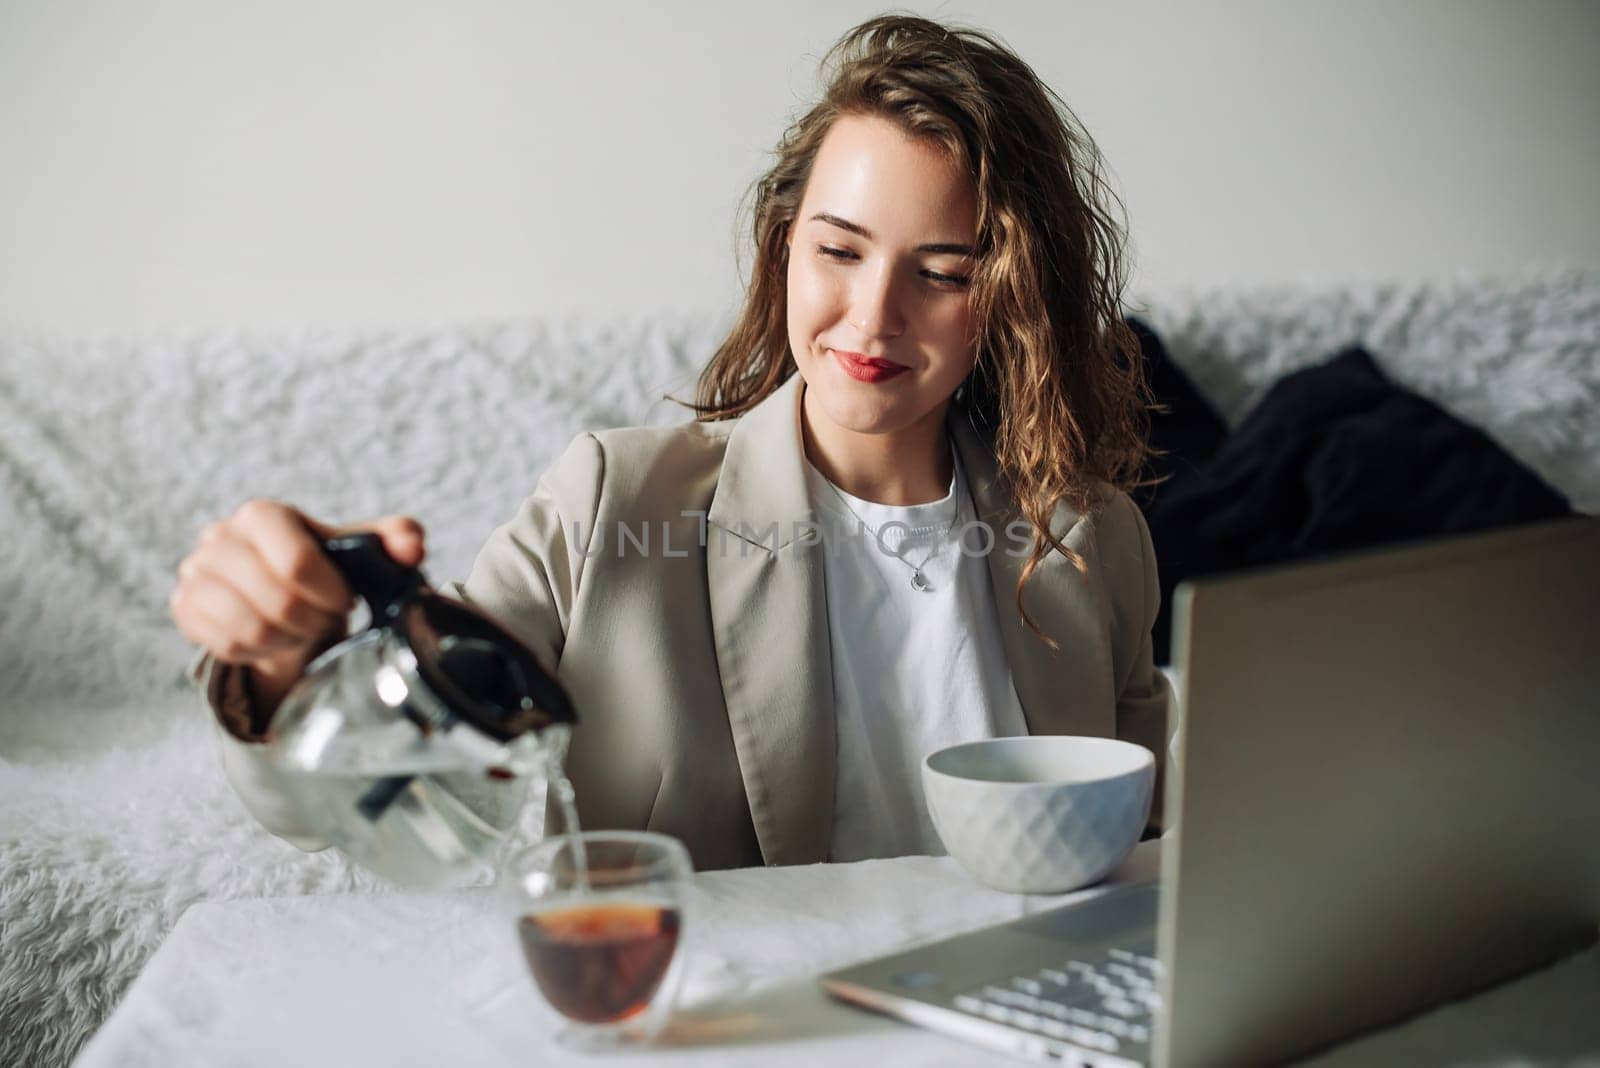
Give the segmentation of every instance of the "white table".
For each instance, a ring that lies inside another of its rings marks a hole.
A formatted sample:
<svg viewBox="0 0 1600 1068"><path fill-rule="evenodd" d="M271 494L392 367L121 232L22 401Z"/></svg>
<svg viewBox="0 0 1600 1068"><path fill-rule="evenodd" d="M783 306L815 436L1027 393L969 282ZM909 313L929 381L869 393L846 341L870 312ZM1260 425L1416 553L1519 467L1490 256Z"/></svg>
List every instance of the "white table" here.
<svg viewBox="0 0 1600 1068"><path fill-rule="evenodd" d="M105 1025L80 1053L78 1068L196 1065L222 1066L495 1066L605 1063L551 1044L558 1021L528 979L507 920L496 915L486 890L434 895L296 897L198 905L187 911ZM704 873L695 877L688 913L689 966L668 1045L625 1058L631 1063L699 1065L971 1065L1016 1063L983 1050L834 1003L813 982L817 973L903 945L972 928L1088 894L1025 898L983 889L949 859L913 857L849 864ZM1338 1049L1312 1062L1322 1068L1439 1064L1579 1063L1578 1050L1600 1051L1600 956L1591 951L1513 985ZM1158 843L1146 842L1110 881L1140 881L1157 875Z"/></svg>

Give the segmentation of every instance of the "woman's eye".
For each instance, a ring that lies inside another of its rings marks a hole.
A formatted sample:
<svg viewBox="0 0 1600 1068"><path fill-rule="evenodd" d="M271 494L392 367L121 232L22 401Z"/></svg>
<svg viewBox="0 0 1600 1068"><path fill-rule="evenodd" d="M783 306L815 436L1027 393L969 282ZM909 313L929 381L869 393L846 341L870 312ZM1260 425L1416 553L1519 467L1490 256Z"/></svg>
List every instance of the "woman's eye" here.
<svg viewBox="0 0 1600 1068"><path fill-rule="evenodd" d="M924 271L925 275L937 283L955 288L966 288L971 280L967 277L949 275L931 271ZM840 261L846 261L856 258L853 252L846 250L823 245L817 247L818 253L829 258Z"/></svg>

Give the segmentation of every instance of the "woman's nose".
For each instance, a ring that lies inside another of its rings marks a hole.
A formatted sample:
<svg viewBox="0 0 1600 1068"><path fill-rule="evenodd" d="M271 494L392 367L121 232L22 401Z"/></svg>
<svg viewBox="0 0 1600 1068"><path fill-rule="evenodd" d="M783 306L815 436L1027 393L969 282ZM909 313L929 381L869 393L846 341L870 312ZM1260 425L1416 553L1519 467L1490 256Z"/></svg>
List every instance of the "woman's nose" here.
<svg viewBox="0 0 1600 1068"><path fill-rule="evenodd" d="M859 272L851 294L850 320L852 325L869 337L894 336L903 330L904 320L899 308L893 273L886 265Z"/></svg>

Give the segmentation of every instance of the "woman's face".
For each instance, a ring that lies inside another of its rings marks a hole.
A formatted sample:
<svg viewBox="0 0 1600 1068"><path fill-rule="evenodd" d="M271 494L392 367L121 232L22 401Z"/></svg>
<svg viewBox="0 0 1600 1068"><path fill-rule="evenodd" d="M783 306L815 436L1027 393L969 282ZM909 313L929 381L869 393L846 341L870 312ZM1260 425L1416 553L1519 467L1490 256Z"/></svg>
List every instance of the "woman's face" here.
<svg viewBox="0 0 1600 1068"><path fill-rule="evenodd" d="M970 181L934 144L911 139L890 122L877 117L845 116L835 121L818 152L798 216L789 232L787 323L790 345L807 388L809 414L856 433L884 434L942 419L950 397L975 364L976 348L970 329L968 278L974 265L976 205Z"/></svg>

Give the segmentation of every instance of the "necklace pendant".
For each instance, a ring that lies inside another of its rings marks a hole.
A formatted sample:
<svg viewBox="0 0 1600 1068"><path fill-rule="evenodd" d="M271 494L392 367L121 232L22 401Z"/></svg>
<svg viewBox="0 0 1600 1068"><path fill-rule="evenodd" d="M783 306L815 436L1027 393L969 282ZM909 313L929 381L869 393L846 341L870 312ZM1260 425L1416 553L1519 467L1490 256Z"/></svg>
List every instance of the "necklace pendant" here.
<svg viewBox="0 0 1600 1068"><path fill-rule="evenodd" d="M927 579L919 568L919 570L914 571L910 581L913 588L920 592L928 591L931 587Z"/></svg>

